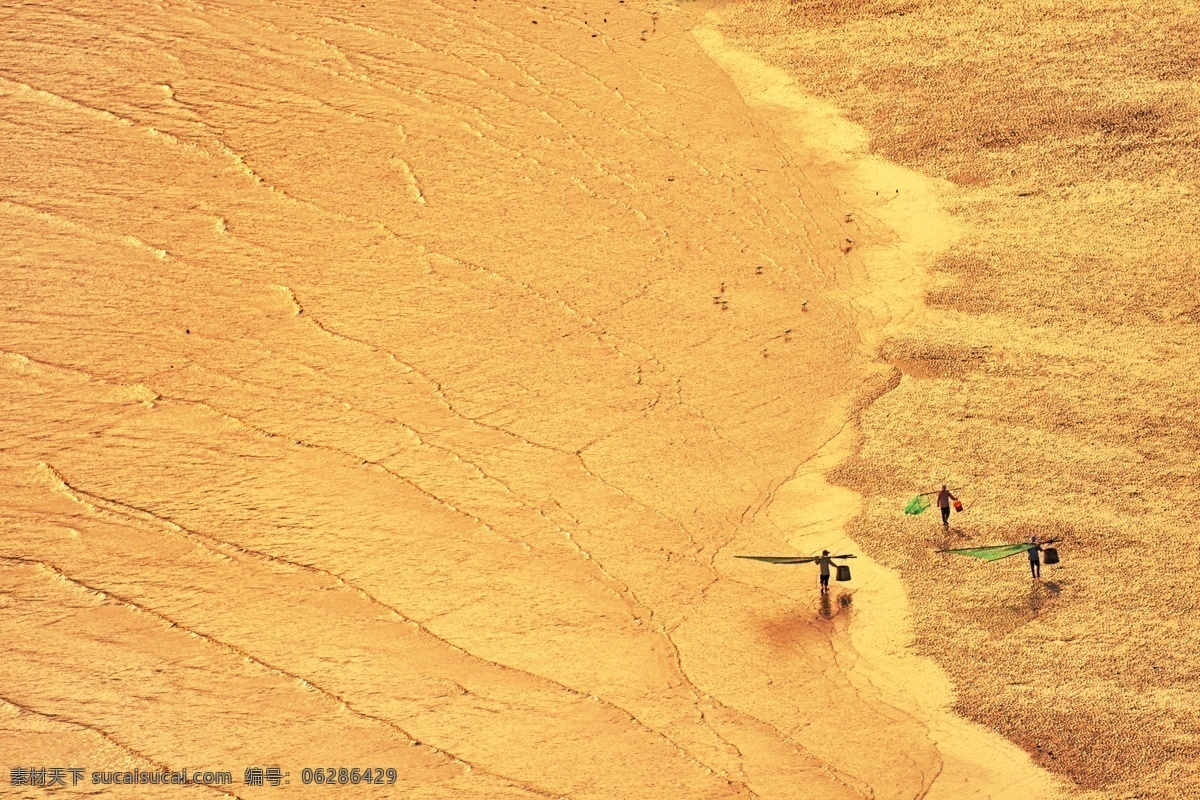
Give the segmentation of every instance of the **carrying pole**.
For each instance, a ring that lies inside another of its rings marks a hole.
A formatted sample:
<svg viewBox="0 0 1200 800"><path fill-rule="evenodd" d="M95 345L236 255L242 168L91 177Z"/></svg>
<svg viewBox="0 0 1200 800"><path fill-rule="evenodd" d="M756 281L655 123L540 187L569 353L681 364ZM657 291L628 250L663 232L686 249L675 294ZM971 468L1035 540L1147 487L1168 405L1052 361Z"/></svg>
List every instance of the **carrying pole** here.
<svg viewBox="0 0 1200 800"><path fill-rule="evenodd" d="M937 490L929 492L921 493L917 496L929 496L938 494L942 490ZM947 491L953 492L956 491L960 491L963 487L948 488Z"/></svg>

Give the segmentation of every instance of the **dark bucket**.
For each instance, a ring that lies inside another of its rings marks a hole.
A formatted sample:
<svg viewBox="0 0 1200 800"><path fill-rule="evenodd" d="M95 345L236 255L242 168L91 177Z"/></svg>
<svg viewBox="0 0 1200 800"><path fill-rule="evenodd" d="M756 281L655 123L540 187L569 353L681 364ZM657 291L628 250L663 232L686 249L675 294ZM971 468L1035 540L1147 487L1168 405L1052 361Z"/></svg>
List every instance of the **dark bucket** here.
<svg viewBox="0 0 1200 800"><path fill-rule="evenodd" d="M1060 559L1056 548L1045 548L1043 551L1043 562L1048 565L1059 564Z"/></svg>
<svg viewBox="0 0 1200 800"><path fill-rule="evenodd" d="M851 574L849 566L845 565L837 565L837 570L836 581L847 581L851 580Z"/></svg>

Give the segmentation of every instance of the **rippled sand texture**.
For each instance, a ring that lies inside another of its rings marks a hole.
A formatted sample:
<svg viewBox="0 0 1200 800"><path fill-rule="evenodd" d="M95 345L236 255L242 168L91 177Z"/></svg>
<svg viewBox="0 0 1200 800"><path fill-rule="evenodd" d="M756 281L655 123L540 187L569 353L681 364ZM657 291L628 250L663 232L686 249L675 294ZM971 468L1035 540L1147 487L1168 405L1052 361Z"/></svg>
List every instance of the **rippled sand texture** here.
<svg viewBox="0 0 1200 800"><path fill-rule="evenodd" d="M868 561L830 607L818 605L815 572L734 561L735 552L780 552L810 520L796 501L807 486L829 502L812 459L887 382L887 369L864 353L864 268L842 241L859 235L833 184L756 114L690 33L696 18L671 4L578 2L532 7L505 2L114 2L4 4L0 58L0 636L0 760L9 765L233 770L277 763L292 774L290 788L232 788L238 796L544 797L1029 798L1049 796L1053 782L1003 739L942 713L949 696L932 666L886 671L905 660L903 591ZM398 787L315 790L297 785L303 766L397 767ZM215 796L214 788L136 790L136 796ZM875 632L895 650L863 656ZM771 503L794 474L789 509ZM827 541L853 547L833 522ZM957 396L957 382L925 382Z"/></svg>
<svg viewBox="0 0 1200 800"><path fill-rule="evenodd" d="M1196 621L1197 373L1200 355L1197 257L1200 24L1195 3L1061 3L997 7L920 2L747 4L728 7L723 33L794 75L802 86L841 105L869 130L872 150L954 184L945 198L968 231L934 267L926 317L884 345L883 354L905 373L900 386L864 414L865 447L839 481L868 495L867 510L852 534L884 562L899 569L911 586L920 647L950 671L960 691L958 709L1011 737L1044 765L1107 797L1191 798L1200 795L1200 699L1196 687L1200 629ZM1065 537L1062 564L1033 586L1023 559L991 565L965 563L933 554L931 548L1010 540L1035 534ZM944 478L960 486L968 508L945 537L931 518L905 519L896 513L918 486L937 486Z"/></svg>

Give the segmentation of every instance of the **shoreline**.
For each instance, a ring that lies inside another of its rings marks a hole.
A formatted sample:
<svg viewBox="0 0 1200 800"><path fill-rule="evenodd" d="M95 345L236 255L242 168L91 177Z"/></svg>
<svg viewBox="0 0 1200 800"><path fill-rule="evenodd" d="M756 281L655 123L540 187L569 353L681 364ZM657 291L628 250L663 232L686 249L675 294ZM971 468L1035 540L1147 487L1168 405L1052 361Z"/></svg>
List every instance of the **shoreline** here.
<svg viewBox="0 0 1200 800"><path fill-rule="evenodd" d="M1191 230L1200 205L1200 174L1193 159L1200 103L1192 89L1199 48L1195 25L1180 25L1177 8L1160 4L1113 8L1064 3L1048 14L1038 9L984 9L964 3L898 8L762 1L722 5L720 31L728 40L794 77L798 84L840 107L869 132L872 152L952 184L944 200L966 226L964 238L932 262L926 314L882 353L909 377L861 414L862 449L831 478L868 498L848 530L906 579L917 636L914 649L939 663L957 686L955 712L1014 741L1040 766L1074 785L1078 797L1191 798L1200 791L1200 726L1192 654L1197 650L1194 525L1200 506L1200 477L1195 462L1196 353L1200 352L1200 318L1192 289L1199 246ZM1031 537L1063 537L1065 558L1035 582L1017 565L970 563L933 553L933 549ZM919 484L935 487L945 480L966 487L967 514L955 517L946 536L897 511ZM1169 569L1140 568L1114 580L1113 567L1159 547L1180 554Z"/></svg>
<svg viewBox="0 0 1200 800"><path fill-rule="evenodd" d="M970 796L1011 798L1058 797L1070 790L1065 782L1034 764L1027 753L997 732L960 717L952 711L956 691L948 674L930 658L913 653L913 620L902 576L872 559L846 533L847 526L864 512L865 497L852 489L827 482L826 476L857 454L863 441L857 421L863 411L898 385L906 370L892 363L887 387L853 409L844 429L776 490L767 514L796 552L807 553L828 546L857 550L855 595L863 593L871 599L854 603L853 621L845 626L851 644L845 655L854 661L847 673L857 685L877 692L886 704L923 721L943 763L939 774L925 786L921 797L953 799ZM844 287L856 312L864 356L879 361L882 345L931 313L921 300L932 280L925 266L963 234L960 223L943 210L937 191L940 182L867 153L868 134L830 103L806 94L787 73L727 44L719 31L719 3L705 10L692 34L702 48L733 81L747 103L795 152L812 158L811 166L832 182L863 232L847 255L853 282ZM894 199L885 196L887 185L899 186Z"/></svg>

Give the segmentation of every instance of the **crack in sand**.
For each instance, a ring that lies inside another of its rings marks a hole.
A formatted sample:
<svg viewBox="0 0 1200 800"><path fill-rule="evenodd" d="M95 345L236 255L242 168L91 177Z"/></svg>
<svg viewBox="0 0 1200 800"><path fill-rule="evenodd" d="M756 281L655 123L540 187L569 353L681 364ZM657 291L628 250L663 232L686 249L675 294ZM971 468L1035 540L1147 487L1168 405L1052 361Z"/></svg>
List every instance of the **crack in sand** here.
<svg viewBox="0 0 1200 800"><path fill-rule="evenodd" d="M151 767L157 772L171 772L170 766L151 757L123 743L112 734L98 727L52 712L40 711L28 705L21 703L6 696L0 695L0 702L14 709L20 714L28 714L40 717L62 725L79 729L97 737L119 749L133 759ZM215 792L226 797L231 797L235 800L242 800L241 796L230 790L218 786L195 783L187 786ZM0 556L4 560L23 562L29 564L40 564L26 559L14 559L10 557Z"/></svg>
<svg viewBox="0 0 1200 800"><path fill-rule="evenodd" d="M545 676L481 657L432 632L425 624L408 616L330 570L272 555L217 538L185 527L151 511L88 492L72 485L51 465L43 463L41 467L58 490L77 503L99 514L113 514L125 520L146 523L151 520L159 527L186 538L204 549L227 558L229 551L329 577L341 587L358 595L371 604L388 612L398 620L416 628L420 632L472 660L505 671L509 671L552 686L577 697L591 697L620 714L651 735L659 737L695 763L730 781L721 771L712 768L662 732L643 723L638 717L622 707L593 693L579 690ZM678 651L667 636L669 642L675 653L678 664ZM682 669L679 674L691 685ZM6 557L26 561L18 557Z"/></svg>
<svg viewBox="0 0 1200 800"><path fill-rule="evenodd" d="M513 786L543 797L556 798L570 796L541 789L528 783L481 767L442 748L435 748L419 741L398 724L388 719L359 710L343 697L298 674L271 664L239 647L185 625L154 609L107 589L100 589L68 575L53 563L7 555L0 555L0 560L36 566L50 573L56 578L72 586L97 596L103 601L111 601L157 620L168 627L199 640L216 649L237 657L263 670L296 683L337 705L352 715L381 725L405 738L409 746L421 746L433 755L442 756L465 769L494 777Z"/></svg>
<svg viewBox="0 0 1200 800"><path fill-rule="evenodd" d="M663 733L642 723L640 719L622 707L588 692L580 691L547 677L478 656L433 633L426 625L411 618L330 570L261 552L190 529L148 510L90 493L72 485L51 465L43 463L42 468L63 493L76 502L100 514L110 513L127 520L145 522L152 520L159 527L181 536L218 555L229 558L227 551L323 575L333 580L340 586L354 593L440 643L473 660L503 670L508 670L551 685L577 696L591 696L624 715L640 727L666 741L696 763L708 769L713 769ZM682 656L671 635L660 623L657 627L669 646L678 675L694 690L695 699L693 704L698 716L704 715L699 707L700 697L740 717L744 716L769 727L804 754L822 764L838 782L852 789L854 785L839 777L836 770L771 723L733 708L695 687L682 664ZM722 770L712 770L726 781L733 782ZM718 738L723 738L706 724Z"/></svg>

